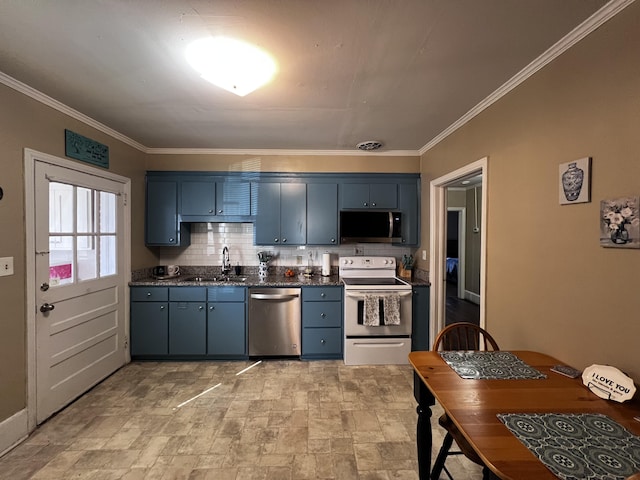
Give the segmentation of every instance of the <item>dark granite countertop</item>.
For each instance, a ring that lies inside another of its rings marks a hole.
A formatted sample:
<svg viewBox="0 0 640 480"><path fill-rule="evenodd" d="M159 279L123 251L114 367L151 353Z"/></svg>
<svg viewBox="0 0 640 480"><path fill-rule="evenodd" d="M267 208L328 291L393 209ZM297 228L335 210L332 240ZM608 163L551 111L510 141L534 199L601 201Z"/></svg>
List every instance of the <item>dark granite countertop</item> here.
<svg viewBox="0 0 640 480"><path fill-rule="evenodd" d="M256 275L237 276L233 275L223 279L215 280L214 277L203 277L204 280L199 281L194 278L197 276L191 276L178 277L170 279L160 280L152 277L140 279L129 283L130 286L165 286L169 287L180 286L200 286L205 287L231 285L235 286L262 287L291 287L314 286L341 286L342 284L338 275L332 275L328 277L324 277L320 275L314 275L310 277L299 275L292 277L286 277L283 275L269 275L263 279Z"/></svg>

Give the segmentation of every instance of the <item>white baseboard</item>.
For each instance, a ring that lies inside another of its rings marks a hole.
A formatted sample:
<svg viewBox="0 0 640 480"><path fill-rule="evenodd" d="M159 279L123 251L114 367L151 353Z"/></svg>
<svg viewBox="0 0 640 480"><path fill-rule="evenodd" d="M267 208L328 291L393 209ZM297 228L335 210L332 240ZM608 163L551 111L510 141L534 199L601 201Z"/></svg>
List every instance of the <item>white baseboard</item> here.
<svg viewBox="0 0 640 480"><path fill-rule="evenodd" d="M480 303L480 295L476 293L466 290L465 291L465 299L475 304L479 305Z"/></svg>
<svg viewBox="0 0 640 480"><path fill-rule="evenodd" d="M0 423L0 457L2 456L22 441L28 437L28 421L27 410L23 409Z"/></svg>

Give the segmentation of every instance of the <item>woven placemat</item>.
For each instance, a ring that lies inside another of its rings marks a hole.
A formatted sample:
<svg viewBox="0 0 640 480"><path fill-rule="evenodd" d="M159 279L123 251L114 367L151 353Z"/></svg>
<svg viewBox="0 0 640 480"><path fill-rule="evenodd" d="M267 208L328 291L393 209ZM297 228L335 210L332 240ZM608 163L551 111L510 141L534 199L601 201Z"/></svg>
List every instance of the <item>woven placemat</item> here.
<svg viewBox="0 0 640 480"><path fill-rule="evenodd" d="M498 414L497 416L507 427L550 471L562 480L623 480L634 473L640 472L640 437L634 435L609 417L599 414L565 414L548 413L544 414Z"/></svg>
<svg viewBox="0 0 640 480"><path fill-rule="evenodd" d="M447 351L440 353L444 361L461 377L467 379L542 379L547 377L537 370L528 365L512 353L503 351L478 352L472 351Z"/></svg>

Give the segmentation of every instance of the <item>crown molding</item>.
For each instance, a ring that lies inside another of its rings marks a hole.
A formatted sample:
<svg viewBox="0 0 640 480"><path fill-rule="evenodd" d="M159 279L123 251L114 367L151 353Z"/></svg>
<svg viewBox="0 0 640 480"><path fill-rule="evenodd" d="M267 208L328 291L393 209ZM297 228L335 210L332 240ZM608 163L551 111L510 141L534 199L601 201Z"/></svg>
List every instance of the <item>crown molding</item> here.
<svg viewBox="0 0 640 480"><path fill-rule="evenodd" d="M35 100L60 112L100 131L136 149L146 153L147 147L137 142L115 130L70 107L55 99L19 81L0 71L0 83L5 85Z"/></svg>
<svg viewBox="0 0 640 480"><path fill-rule="evenodd" d="M500 87L425 145L418 151L422 155L435 146L447 137L522 83L567 50L633 3L636 0L611 0L581 24L574 29Z"/></svg>
<svg viewBox="0 0 640 480"><path fill-rule="evenodd" d="M421 154L416 150L393 150L385 151L365 152L358 150L300 150L278 149L209 149L187 148L147 148L146 153L157 155L211 155L215 154L220 155L241 155L262 156L266 155L277 156L358 156L362 157L375 156L395 156L414 157L418 158Z"/></svg>

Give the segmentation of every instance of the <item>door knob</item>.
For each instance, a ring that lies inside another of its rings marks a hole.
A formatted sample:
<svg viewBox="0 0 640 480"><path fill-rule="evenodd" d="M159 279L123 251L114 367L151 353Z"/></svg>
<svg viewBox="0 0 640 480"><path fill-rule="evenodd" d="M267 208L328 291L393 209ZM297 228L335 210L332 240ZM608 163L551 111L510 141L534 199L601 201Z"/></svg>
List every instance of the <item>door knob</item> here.
<svg viewBox="0 0 640 480"><path fill-rule="evenodd" d="M55 306L53 304L45 303L42 306L41 304L40 311L43 313L48 312L54 310Z"/></svg>

